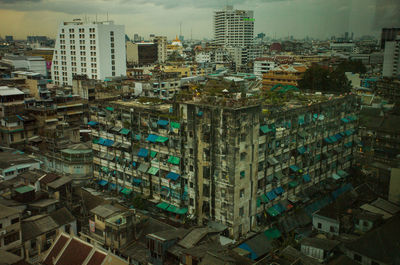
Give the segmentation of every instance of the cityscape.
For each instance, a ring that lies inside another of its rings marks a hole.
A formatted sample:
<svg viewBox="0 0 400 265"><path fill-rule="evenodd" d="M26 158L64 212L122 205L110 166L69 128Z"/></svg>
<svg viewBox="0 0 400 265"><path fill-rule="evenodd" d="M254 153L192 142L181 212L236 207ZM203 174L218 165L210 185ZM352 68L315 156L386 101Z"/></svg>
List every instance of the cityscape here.
<svg viewBox="0 0 400 265"><path fill-rule="evenodd" d="M128 1L0 0L0 264L15 265L277 265L399 265L400 261L400 4L395 0L342 0L220 1Z"/></svg>

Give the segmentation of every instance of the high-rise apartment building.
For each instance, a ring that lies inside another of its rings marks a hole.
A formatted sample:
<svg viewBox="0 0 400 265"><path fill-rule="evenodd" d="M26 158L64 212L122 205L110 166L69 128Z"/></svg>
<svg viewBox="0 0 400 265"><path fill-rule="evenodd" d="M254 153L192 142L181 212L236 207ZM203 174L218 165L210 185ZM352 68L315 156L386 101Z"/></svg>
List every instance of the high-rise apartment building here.
<svg viewBox="0 0 400 265"><path fill-rule="evenodd" d="M57 38L55 46L51 71L54 83L60 85L72 85L73 76L78 75L85 75L90 79L104 80L107 77L126 75L126 61L125 38L124 26L120 25L114 25L113 21L95 22L84 22L80 20L75 20L72 22L63 22L59 27Z"/></svg>
<svg viewBox="0 0 400 265"><path fill-rule="evenodd" d="M215 11L214 16L214 28L215 40L216 44L235 47L237 46L242 47L246 47L253 44L254 26L254 18L253 11L238 10L234 10L232 6L228 6L223 10Z"/></svg>
<svg viewBox="0 0 400 265"><path fill-rule="evenodd" d="M390 77L400 75L400 59L399 55L400 47L400 35L399 33L394 41L386 41L384 54L383 69L383 76L388 77Z"/></svg>
<svg viewBox="0 0 400 265"><path fill-rule="evenodd" d="M393 41L397 38L396 37L400 32L400 28L383 28L381 34L381 38L380 42L381 46L381 49L384 49L387 41Z"/></svg>
<svg viewBox="0 0 400 265"><path fill-rule="evenodd" d="M259 225L275 221L298 202L304 190L322 182L337 182L340 186L340 180L346 176L353 159L353 152L356 146L357 98L353 95L333 97L308 95L313 100L311 105L292 100L275 106L264 106L261 102L247 105L218 102L186 101L170 103L149 104L138 101L127 101L97 102L91 105L91 123L97 126L92 130L94 174L101 187L129 196L133 193L138 193L157 203L157 207L176 218L185 216L196 219L200 225L212 220L227 226L231 236L237 238Z"/></svg>
<svg viewBox="0 0 400 265"><path fill-rule="evenodd" d="M160 63L164 63L167 59L167 37L163 36L156 36L152 38L153 42L153 43L157 44L158 53L157 55L159 64Z"/></svg>
<svg viewBox="0 0 400 265"><path fill-rule="evenodd" d="M214 16L214 30L215 44L224 46L228 51L237 68L238 68L247 62L250 56L249 52L253 44L254 30L254 17L253 11L239 10L234 10L232 6L228 6L223 10L215 11Z"/></svg>

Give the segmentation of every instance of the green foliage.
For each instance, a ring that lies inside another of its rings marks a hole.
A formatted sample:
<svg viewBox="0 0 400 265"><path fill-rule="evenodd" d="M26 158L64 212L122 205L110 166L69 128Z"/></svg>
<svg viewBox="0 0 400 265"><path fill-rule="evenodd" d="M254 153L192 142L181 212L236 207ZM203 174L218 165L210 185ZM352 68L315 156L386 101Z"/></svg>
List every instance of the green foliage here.
<svg viewBox="0 0 400 265"><path fill-rule="evenodd" d="M139 195L137 195L133 197L131 202L134 208L139 209L144 209L145 207L145 201L142 196L138 194Z"/></svg>
<svg viewBox="0 0 400 265"><path fill-rule="evenodd" d="M177 51L173 51L170 56L168 56L167 60L170 61L183 61L184 59Z"/></svg>
<svg viewBox="0 0 400 265"><path fill-rule="evenodd" d="M337 70L330 70L322 67L318 65L314 65L308 69L305 73L302 80L299 81L299 88L302 90L309 90L325 92L348 92L350 89L350 83L344 73L341 69Z"/></svg>
<svg viewBox="0 0 400 265"><path fill-rule="evenodd" d="M343 72L343 73L347 72L358 73L362 74L366 73L366 68L362 62L358 60L353 60L355 61L349 60L347 60L342 62L337 66L336 71Z"/></svg>

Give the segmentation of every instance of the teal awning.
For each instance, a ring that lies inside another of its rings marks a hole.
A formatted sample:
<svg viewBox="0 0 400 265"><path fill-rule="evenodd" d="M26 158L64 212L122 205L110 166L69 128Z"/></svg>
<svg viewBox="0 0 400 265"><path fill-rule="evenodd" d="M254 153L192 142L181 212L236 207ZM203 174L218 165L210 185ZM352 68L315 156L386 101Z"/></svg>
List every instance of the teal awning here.
<svg viewBox="0 0 400 265"><path fill-rule="evenodd" d="M159 169L160 168L155 167L151 166L153 167L149 167L151 168L146 172L152 175L156 175L158 173Z"/></svg>
<svg viewBox="0 0 400 265"><path fill-rule="evenodd" d="M106 110L110 111L114 111L114 108L112 107L106 107Z"/></svg>
<svg viewBox="0 0 400 265"><path fill-rule="evenodd" d="M298 186L298 182L296 181L292 181L290 182L289 183L289 187L294 188Z"/></svg>
<svg viewBox="0 0 400 265"><path fill-rule="evenodd" d="M123 193L125 195L130 195L132 192L132 190L127 188L123 188L125 189L122 189L121 193Z"/></svg>
<svg viewBox="0 0 400 265"><path fill-rule="evenodd" d="M275 217L275 216L279 215L279 212L273 207L271 207L267 209L267 213L271 216Z"/></svg>
<svg viewBox="0 0 400 265"><path fill-rule="evenodd" d="M125 135L129 134L130 130L125 128L123 128L120 130L120 134Z"/></svg>
<svg viewBox="0 0 400 265"><path fill-rule="evenodd" d="M349 175L346 171L340 170L339 171L338 169L337 174L342 177L347 177Z"/></svg>
<svg viewBox="0 0 400 265"><path fill-rule="evenodd" d="M167 141L168 139L168 137L160 136L158 136L155 141L158 142L163 143Z"/></svg>
<svg viewBox="0 0 400 265"><path fill-rule="evenodd" d="M264 230L264 235L270 240L275 239L281 237L281 233L278 229L274 228L270 228L272 229L269 229L265 231Z"/></svg>
<svg viewBox="0 0 400 265"><path fill-rule="evenodd" d="M171 127L176 129L180 129L180 123L176 122L171 122L170 125Z"/></svg>
<svg viewBox="0 0 400 265"><path fill-rule="evenodd" d="M336 175L335 173L331 175L332 178L336 180L340 179L341 178L337 173Z"/></svg>
<svg viewBox="0 0 400 265"><path fill-rule="evenodd" d="M179 165L180 161L180 158L179 157L171 156L170 156L168 160L168 162L172 164Z"/></svg>

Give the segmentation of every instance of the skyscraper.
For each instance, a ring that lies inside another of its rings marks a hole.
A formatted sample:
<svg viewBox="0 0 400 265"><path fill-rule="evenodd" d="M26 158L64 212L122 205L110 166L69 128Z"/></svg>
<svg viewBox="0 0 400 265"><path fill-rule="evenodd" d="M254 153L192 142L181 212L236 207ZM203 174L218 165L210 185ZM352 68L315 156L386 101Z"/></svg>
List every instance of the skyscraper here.
<svg viewBox="0 0 400 265"><path fill-rule="evenodd" d="M253 11L238 10L234 10L232 6L227 6L224 10L215 11L214 16L214 26L215 44L224 46L227 49L236 65L237 69L248 61L248 58L251 57L249 53L250 48L253 44L254 32L254 18Z"/></svg>
<svg viewBox="0 0 400 265"><path fill-rule="evenodd" d="M63 22L59 27L58 33L53 56L53 61L51 71L55 84L62 85L72 85L72 80L74 75L86 75L91 79L103 80L107 77L126 75L126 61L125 38L124 26L120 25L114 25L113 21L95 22L84 22L78 19L71 22Z"/></svg>
<svg viewBox="0 0 400 265"><path fill-rule="evenodd" d="M388 77L400 75L400 60L399 56L400 46L400 35L399 33L394 41L386 41L385 46L384 54L383 69L383 76Z"/></svg>
<svg viewBox="0 0 400 265"><path fill-rule="evenodd" d="M223 10L215 11L214 16L214 31L216 44L235 47L238 46L242 47L246 47L252 45L253 41L254 29L254 18L253 11L238 10L234 10L232 6L228 6Z"/></svg>

